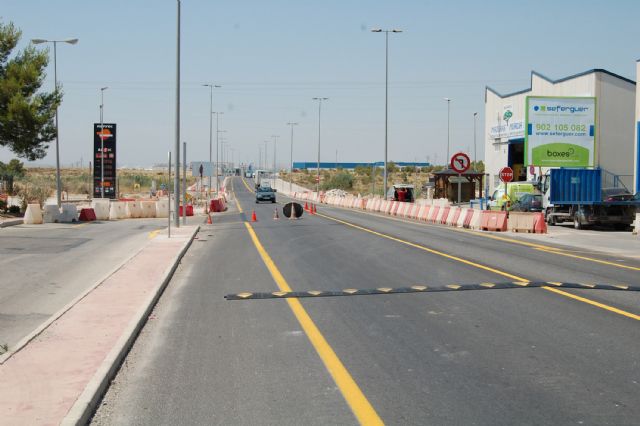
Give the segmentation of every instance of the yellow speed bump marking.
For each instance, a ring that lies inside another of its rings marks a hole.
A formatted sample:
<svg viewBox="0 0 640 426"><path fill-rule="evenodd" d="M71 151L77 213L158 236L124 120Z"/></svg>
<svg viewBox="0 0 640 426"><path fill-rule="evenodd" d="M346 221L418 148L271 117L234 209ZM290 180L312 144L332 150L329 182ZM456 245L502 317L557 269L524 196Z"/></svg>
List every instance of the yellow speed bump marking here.
<svg viewBox="0 0 640 426"><path fill-rule="evenodd" d="M624 290L628 290L629 288L628 286L624 285L615 285L613 286Z"/></svg>
<svg viewBox="0 0 640 426"><path fill-rule="evenodd" d="M595 284L582 283L578 283L582 286L590 288L594 288L595 286Z"/></svg>
<svg viewBox="0 0 640 426"><path fill-rule="evenodd" d="M283 291L275 291L277 292L273 292L271 293L275 296L281 297L284 296L289 292Z"/></svg>
<svg viewBox="0 0 640 426"><path fill-rule="evenodd" d="M456 290L461 288L461 286L456 284L450 284L445 286L448 288L452 288L450 289Z"/></svg>
<svg viewBox="0 0 640 426"><path fill-rule="evenodd" d="M428 287L427 286L415 285L416 286L411 286L412 289L419 291L423 291L427 290Z"/></svg>
<svg viewBox="0 0 640 426"><path fill-rule="evenodd" d="M349 288L348 289L344 289L343 292L350 294L353 294L359 291L357 289Z"/></svg>
<svg viewBox="0 0 640 426"><path fill-rule="evenodd" d="M314 296L317 296L323 293L321 291L317 291L314 290L306 292Z"/></svg>
<svg viewBox="0 0 640 426"><path fill-rule="evenodd" d="M512 274L455 256L433 249L379 232L339 219L321 213L317 213L316 215L345 225L390 240L394 241L434 254L453 260L512 279L519 282L527 282L531 281L522 277ZM571 293L554 288L544 286L540 288L568 297L624 316L633 319L640 320L640 316L614 307L582 297L576 296ZM559 286L563 284L555 282L547 282L551 285ZM626 265L616 265L622 267L626 267ZM553 253L561 253L553 251ZM634 268L639 270L640 268Z"/></svg>
<svg viewBox="0 0 640 426"><path fill-rule="evenodd" d="M253 294L254 293L246 292L242 292L244 293L240 293L239 292L238 297L243 298L248 298L252 296Z"/></svg>
<svg viewBox="0 0 640 426"><path fill-rule="evenodd" d="M550 281L546 283L548 283L548 284L556 286L560 286L563 284L560 282Z"/></svg>
<svg viewBox="0 0 640 426"><path fill-rule="evenodd" d="M377 290L382 292L387 293L393 290L392 288L384 287L380 288L377 288Z"/></svg>
<svg viewBox="0 0 640 426"><path fill-rule="evenodd" d="M525 281L519 282L517 281L512 283L515 285L524 286L528 286L529 284L529 282Z"/></svg>
<svg viewBox="0 0 640 426"><path fill-rule="evenodd" d="M363 425L383 425L383 422L364 394L306 311L298 299L287 298L287 303L316 351L344 397L359 423ZM249 223L245 222L246 227L257 250L280 290L284 292L291 292L292 290L273 261L260 242L253 228Z"/></svg>
<svg viewBox="0 0 640 426"><path fill-rule="evenodd" d="M495 287L495 284L493 283L488 283L484 282L486 283L481 283L480 286L487 287L487 288L491 288Z"/></svg>

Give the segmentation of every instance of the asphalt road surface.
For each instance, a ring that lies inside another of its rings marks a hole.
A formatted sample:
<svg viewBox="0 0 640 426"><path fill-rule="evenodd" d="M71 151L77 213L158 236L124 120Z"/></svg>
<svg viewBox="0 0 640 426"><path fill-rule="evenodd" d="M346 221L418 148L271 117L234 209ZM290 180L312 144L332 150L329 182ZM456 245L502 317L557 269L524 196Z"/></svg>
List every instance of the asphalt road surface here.
<svg viewBox="0 0 640 426"><path fill-rule="evenodd" d="M166 226L167 219L138 219L129 220L68 224L19 225L0 230L0 306L0 344L6 344L11 348L62 308L90 288L142 248L155 231Z"/></svg>
<svg viewBox="0 0 640 426"><path fill-rule="evenodd" d="M100 425L162 425L185 424L262 425L394 424L399 425L506 425L523 424L638 425L640 417L640 292L563 289L556 287L391 295L226 301L225 294L247 292L301 291L435 286L522 281L541 281L640 285L640 262L526 243L433 225L418 224L320 205L317 216L304 215L299 221L273 220L275 204L259 204L239 177L233 181L240 207L215 217L213 225L203 227L113 383L92 423ZM254 208L259 221L247 225Z"/></svg>

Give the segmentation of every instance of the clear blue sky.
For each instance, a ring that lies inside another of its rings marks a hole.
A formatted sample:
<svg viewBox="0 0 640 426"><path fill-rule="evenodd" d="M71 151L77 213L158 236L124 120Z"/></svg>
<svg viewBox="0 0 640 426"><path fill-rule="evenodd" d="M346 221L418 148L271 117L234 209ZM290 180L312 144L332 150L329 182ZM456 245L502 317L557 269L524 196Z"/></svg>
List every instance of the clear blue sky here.
<svg viewBox="0 0 640 426"><path fill-rule="evenodd" d="M639 1L481 1L293 1L232 1L182 0L182 140L187 141L190 161L208 159L209 91L200 85L208 81L224 86L214 92L214 110L224 111L221 126L238 162L257 161L259 145L278 134L278 164L288 162L289 136L288 120L300 122L295 132L294 161L315 161L317 145L317 105L311 98L318 95L331 98L322 108L322 161L334 161L337 148L339 161L378 161L383 158L384 130L384 35L369 32L372 27L401 28L405 33L390 35L389 159L399 161L444 161L446 146L446 96L451 98L451 150L473 147L473 112L478 110L478 146L482 157L485 84L506 92L528 87L531 69L555 79L592 68L603 68L635 80L635 62L640 56L635 44L640 40ZM164 160L174 144L176 0L112 0L108 1L50 0L0 0L0 20L14 22L23 32L22 48L32 38L80 38L78 46L58 45L58 74L66 95L60 110L61 162L66 165L83 159L86 166L92 151L92 124L99 119L100 86L110 86L105 93L105 121L118 123L118 161L120 166L147 166ZM53 143L48 156L35 164L54 164ZM53 88L53 70L51 66L45 88ZM0 148L0 160L6 161L14 155ZM268 148L271 162L272 144Z"/></svg>

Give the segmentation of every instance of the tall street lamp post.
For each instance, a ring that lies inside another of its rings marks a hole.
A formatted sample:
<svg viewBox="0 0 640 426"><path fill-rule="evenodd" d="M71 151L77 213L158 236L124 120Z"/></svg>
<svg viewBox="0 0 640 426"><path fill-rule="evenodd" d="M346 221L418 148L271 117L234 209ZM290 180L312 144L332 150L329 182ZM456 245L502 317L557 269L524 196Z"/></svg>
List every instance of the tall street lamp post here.
<svg viewBox="0 0 640 426"><path fill-rule="evenodd" d="M317 164L316 187L316 193L320 194L319 193L320 171L320 158L321 136L321 108L322 102L328 100L328 97L315 97L311 99L318 101L318 141Z"/></svg>
<svg viewBox="0 0 640 426"><path fill-rule="evenodd" d="M445 101L447 101L447 152L446 161L448 162L450 158L450 105L451 99L449 98L444 98ZM446 167L449 168L449 166Z"/></svg>
<svg viewBox="0 0 640 426"><path fill-rule="evenodd" d="M209 122L210 126L209 127L209 163L212 164L212 121L213 109L212 111L213 103L213 88L219 88L222 86L209 83L210 84L203 84L203 87L210 87L210 103ZM208 181L208 193L209 199L211 196L211 190L212 178L210 174ZM217 181L217 175L216 178Z"/></svg>
<svg viewBox="0 0 640 426"><path fill-rule="evenodd" d="M274 135L270 136L273 138L273 166L274 180L275 178L275 174L277 173L276 158L276 154L277 138L279 138L279 135Z"/></svg>
<svg viewBox="0 0 640 426"><path fill-rule="evenodd" d="M177 0L177 29L176 36L177 40L176 47L176 100L175 123L175 151L176 155L175 162L176 168L174 182L174 224L177 229L180 225L179 217L180 195L180 54L181 8L181 1Z"/></svg>
<svg viewBox="0 0 640 426"><path fill-rule="evenodd" d="M219 187L218 172L220 166L219 157L219 133L224 132L219 130L219 115L224 114L223 112L215 112L215 111L211 113L216 115L216 162L215 166L216 182L216 193L220 192L219 191Z"/></svg>
<svg viewBox="0 0 640 426"><path fill-rule="evenodd" d="M398 29L387 30L383 30L379 28L370 30L373 32L380 33L385 33L385 137L384 160L384 191L383 196L386 198L388 182L388 172L387 168L388 154L388 37L389 33L400 33L403 31Z"/></svg>
<svg viewBox="0 0 640 426"><path fill-rule="evenodd" d="M59 128L58 107L56 104L55 119L55 136L56 158L56 182L57 204L59 208L61 205L61 187L60 166L59 143ZM34 44L52 43L54 48L54 78L55 92L58 92L57 67L57 43L65 43L73 45L78 44L78 38L73 39L57 40L37 39L33 39L30 41Z"/></svg>
<svg viewBox="0 0 640 426"><path fill-rule="evenodd" d="M474 121L474 125L473 129L474 129L473 134L474 148L474 159L473 157L474 165L474 170L476 170L477 166L477 159L476 140L476 119L478 114L479 113L475 112L473 114Z"/></svg>
<svg viewBox="0 0 640 426"><path fill-rule="evenodd" d="M293 161L293 140L294 126L298 125L298 123L294 122L289 122L287 123L291 128L290 151L290 167L289 171L290 195L292 192L292 183Z"/></svg>

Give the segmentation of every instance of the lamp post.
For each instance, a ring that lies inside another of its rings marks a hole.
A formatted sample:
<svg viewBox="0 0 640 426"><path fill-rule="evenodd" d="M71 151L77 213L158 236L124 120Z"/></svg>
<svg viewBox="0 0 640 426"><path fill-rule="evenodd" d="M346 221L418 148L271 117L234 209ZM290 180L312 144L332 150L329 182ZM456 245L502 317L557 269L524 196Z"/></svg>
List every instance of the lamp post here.
<svg viewBox="0 0 640 426"><path fill-rule="evenodd" d="M100 128L101 152L100 151L101 173L101 198L104 198L104 160L103 162L104 156L104 136L105 138L104 129L104 122L103 118L104 106L104 91L109 87L102 87L101 90L100 120L101 123Z"/></svg>
<svg viewBox="0 0 640 426"><path fill-rule="evenodd" d="M289 172L290 194L292 193L292 184L293 162L293 138L294 126L298 125L298 123L296 122L288 122L287 125L291 126L291 130L290 151L290 168Z"/></svg>
<svg viewBox="0 0 640 426"><path fill-rule="evenodd" d="M59 208L61 205L61 186L60 167L59 144L59 128L58 107L56 104L55 117L55 136L56 158L56 182L57 204ZM78 38L73 39L57 40L37 39L33 39L30 41L34 44L52 43L54 48L54 78L55 92L58 93L57 66L57 43L65 43L73 45L78 44Z"/></svg>
<svg viewBox="0 0 640 426"><path fill-rule="evenodd" d="M174 224L177 229L180 225L179 217L180 195L180 45L181 17L181 1L177 0L177 30L176 35L177 39L176 50L176 101L175 124L175 151L176 155L175 162L176 168L175 172L174 185Z"/></svg>
<svg viewBox="0 0 640 426"><path fill-rule="evenodd" d="M212 164L212 121L213 109L212 111L213 103L213 88L219 88L222 86L209 83L207 84L203 84L203 87L210 87L210 101L209 122L210 126L209 127L209 163ZM209 199L211 196L211 187L212 179L210 174L208 182L208 193ZM216 178L217 181L217 175Z"/></svg>
<svg viewBox="0 0 640 426"><path fill-rule="evenodd" d="M474 159L473 157L474 165L474 170L477 170L477 159L476 140L476 124L477 120L476 120L478 113L474 111L473 115L474 121L473 133L474 149Z"/></svg>
<svg viewBox="0 0 640 426"><path fill-rule="evenodd" d="M451 99L445 97L444 100L447 101L447 152L446 161L449 161L450 157L450 105ZM447 168L449 167L448 165Z"/></svg>
<svg viewBox="0 0 640 426"><path fill-rule="evenodd" d="M279 135L274 135L270 136L273 138L273 168L274 180L275 178L275 174L277 173L276 158L276 154L277 138L279 138Z"/></svg>
<svg viewBox="0 0 640 426"><path fill-rule="evenodd" d="M381 33L385 33L385 137L384 160L384 191L383 196L386 200L388 181L388 172L387 168L388 154L388 37L389 33L400 33L403 31L398 29L387 30L383 30L379 28L370 30L372 32Z"/></svg>
<svg viewBox="0 0 640 426"><path fill-rule="evenodd" d="M321 108L322 102L330 99L326 97L315 97L311 99L318 101L318 142L317 165L316 187L316 191L319 195L320 170L320 158L321 136Z"/></svg>
<svg viewBox="0 0 640 426"><path fill-rule="evenodd" d="M221 112L215 112L215 111L211 113L216 115L216 163L215 167L216 181L216 193L220 192L219 191L218 170L220 166L219 159L219 133L224 132L219 130L219 115L225 113Z"/></svg>

